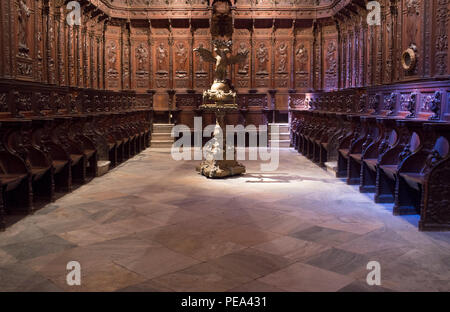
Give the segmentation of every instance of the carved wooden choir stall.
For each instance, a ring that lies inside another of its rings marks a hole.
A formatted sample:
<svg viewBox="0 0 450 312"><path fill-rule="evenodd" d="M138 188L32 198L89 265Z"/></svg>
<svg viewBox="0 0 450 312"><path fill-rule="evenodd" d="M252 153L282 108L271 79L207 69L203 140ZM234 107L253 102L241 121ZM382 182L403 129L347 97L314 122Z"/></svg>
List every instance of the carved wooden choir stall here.
<svg viewBox="0 0 450 312"><path fill-rule="evenodd" d="M211 28L214 4L220 17L220 1L231 8L231 18L223 19L223 27L232 26L232 53L249 56L242 62L230 66L227 76L236 93L237 110L227 116L226 124L263 125L270 123L290 123L292 147L321 166L335 170L337 176L360 188L361 192L373 192L377 203L393 202L395 214L420 214L420 230L450 230L450 161L449 157L450 105L450 55L448 51L450 0L379 0L376 8L368 9L366 0L105 0L72 2L61 0L2 0L0 6L0 187L0 226L4 226L5 214L32 212L41 201L46 202L103 172L102 160L114 167L150 145L150 132L154 123L184 124L193 129L195 116L202 116L204 126L213 122L213 113L201 110L202 94L214 81L214 66L204 60L193 48L213 49Z"/></svg>

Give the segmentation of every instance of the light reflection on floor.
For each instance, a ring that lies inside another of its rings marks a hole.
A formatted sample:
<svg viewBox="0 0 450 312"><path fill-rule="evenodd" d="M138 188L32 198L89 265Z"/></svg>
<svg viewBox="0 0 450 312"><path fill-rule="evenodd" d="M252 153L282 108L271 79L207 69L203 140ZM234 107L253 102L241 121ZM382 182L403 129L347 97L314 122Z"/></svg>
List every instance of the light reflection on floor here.
<svg viewBox="0 0 450 312"><path fill-rule="evenodd" d="M15 224L0 236L0 290L133 291L350 291L423 290L450 291L450 233L422 233L417 230L418 216L397 217L392 215L392 204L374 204L372 194L360 194L357 187L348 185L290 149L280 149L280 167L274 172L261 172L260 161L243 160L248 170L245 175L223 180L210 180L194 172L199 160L173 161L168 149L148 149L138 156ZM66 263L73 260L79 261L83 272L82 284L77 289L66 284ZM367 263L374 260L380 262L382 270L382 287L369 287L366 283Z"/></svg>

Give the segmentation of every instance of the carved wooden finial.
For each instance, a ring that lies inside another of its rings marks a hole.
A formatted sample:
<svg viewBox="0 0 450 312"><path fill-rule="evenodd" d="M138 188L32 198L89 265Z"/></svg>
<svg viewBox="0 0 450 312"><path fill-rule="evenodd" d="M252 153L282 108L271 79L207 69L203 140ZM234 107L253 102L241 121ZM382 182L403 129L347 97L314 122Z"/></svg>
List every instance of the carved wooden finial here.
<svg viewBox="0 0 450 312"><path fill-rule="evenodd" d="M431 120L438 120L440 119L441 105L441 93L440 91L436 91L433 96L432 99L430 109L433 113L433 115L428 119Z"/></svg>

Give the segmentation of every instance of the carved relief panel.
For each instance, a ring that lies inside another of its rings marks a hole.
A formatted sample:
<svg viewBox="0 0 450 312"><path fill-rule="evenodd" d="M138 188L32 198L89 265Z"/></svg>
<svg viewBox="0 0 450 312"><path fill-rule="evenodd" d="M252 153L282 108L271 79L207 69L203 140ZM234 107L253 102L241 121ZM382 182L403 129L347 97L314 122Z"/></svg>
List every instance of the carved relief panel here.
<svg viewBox="0 0 450 312"><path fill-rule="evenodd" d="M419 69L423 61L423 55L421 55L420 51L422 47L422 26L421 19L423 19L422 0L403 0L402 3L403 4L401 14L402 12L402 45L400 53L409 50L409 54L404 54L403 59L402 77L407 78L413 76L417 76L419 73ZM405 65L410 66L407 70ZM407 56L410 60L406 60Z"/></svg>
<svg viewBox="0 0 450 312"><path fill-rule="evenodd" d="M130 89L131 82L130 65L131 52L130 37L129 31L124 25L122 28L122 65L121 63L122 71L122 89Z"/></svg>
<svg viewBox="0 0 450 312"><path fill-rule="evenodd" d="M338 88L338 35L337 30L335 25L328 25L323 27L323 34L324 40L322 47L323 51L322 56L323 60L322 64L323 68L324 84L324 90L333 90Z"/></svg>
<svg viewBox="0 0 450 312"><path fill-rule="evenodd" d="M209 85L210 75L210 71L209 69L210 65L202 59L200 55L196 52L194 55L194 75L195 87L198 88L207 88ZM195 46L198 47L208 49L209 43L205 40L197 40L194 42L196 42Z"/></svg>
<svg viewBox="0 0 450 312"><path fill-rule="evenodd" d="M383 81L390 84L392 75L394 62L394 42L393 37L394 39L395 33L394 35L395 26L393 22L393 18L391 13L388 13L385 18L386 22L383 26L384 26L384 38L386 38L383 44L383 49L384 53L383 54L385 70L383 76Z"/></svg>
<svg viewBox="0 0 450 312"><path fill-rule="evenodd" d="M121 51L120 40L121 30L120 26L108 25L105 37L106 37L105 44L105 80L107 88L110 89L117 90L121 88L121 83L120 85L121 77L120 73L121 65Z"/></svg>
<svg viewBox="0 0 450 312"><path fill-rule="evenodd" d="M260 88L266 88L270 87L270 83L269 79L271 70L270 69L271 62L270 59L271 55L270 50L271 45L269 40L257 40L254 47L255 63L255 69L254 73L255 77L255 87Z"/></svg>
<svg viewBox="0 0 450 312"><path fill-rule="evenodd" d="M311 28L297 28L296 31L296 44L294 48L294 62L295 84L295 88L308 89L311 85L311 57L313 37L312 30Z"/></svg>
<svg viewBox="0 0 450 312"><path fill-rule="evenodd" d="M416 93L403 93L400 95L399 112L400 114L405 115L406 118L414 118L418 115L416 115L417 108L418 94Z"/></svg>
<svg viewBox="0 0 450 312"><path fill-rule="evenodd" d="M250 88L251 86L251 50L251 44L250 31L246 29L236 29L235 34L233 52L238 53L248 53L247 59L243 62L234 66L235 87L239 89L240 88Z"/></svg>
<svg viewBox="0 0 450 312"><path fill-rule="evenodd" d="M347 29L346 43L345 48L345 59L346 75L345 84L347 88L351 88L353 84L353 71L354 63L353 65L354 57L354 40L353 35L354 35L352 27L353 25L350 24ZM377 61L381 61L381 54L380 57Z"/></svg>
<svg viewBox="0 0 450 312"><path fill-rule="evenodd" d="M90 88L95 88L97 85L97 70L98 66L97 61L98 59L97 54L98 50L97 47L97 43L95 39L95 28L96 24L94 20L90 22L88 30L88 35L87 39L88 43L88 52L89 56L87 61L89 68L88 72L90 73L88 84ZM58 54L57 60L59 65L61 60ZM59 68L62 66L60 65L57 67Z"/></svg>
<svg viewBox="0 0 450 312"><path fill-rule="evenodd" d="M375 35L375 31L374 26L369 26L368 29L366 45L366 49L367 61L365 71L366 71L365 76L366 85L372 85L373 83L374 61L374 51L375 39L374 41Z"/></svg>
<svg viewBox="0 0 450 312"><path fill-rule="evenodd" d="M76 73L74 61L75 60L74 55L75 55L74 50L75 43L74 28L66 24L65 29L66 27L67 45L67 65L68 81L68 85L72 86L76 84Z"/></svg>
<svg viewBox="0 0 450 312"><path fill-rule="evenodd" d="M325 63L325 88L328 90L336 89L337 87L337 41L334 38L326 42L326 50L324 51Z"/></svg>
<svg viewBox="0 0 450 312"><path fill-rule="evenodd" d="M97 62L96 60L97 66L97 77L98 88L106 88L105 78L104 73L104 65L105 65L103 60L105 59L105 43L103 35L104 23L99 23L97 27L95 40L97 44L96 46L97 50ZM69 66L69 61L68 63L68 68Z"/></svg>
<svg viewBox="0 0 450 312"><path fill-rule="evenodd" d="M322 26L319 24L314 26L314 39L312 56L313 60L312 64L312 84L313 88L319 89L323 88L323 75L322 71L323 67L323 59L322 55L323 51L323 37Z"/></svg>
<svg viewBox="0 0 450 312"><path fill-rule="evenodd" d="M31 43L31 38L30 34L31 34L32 17L33 11L28 0L17 0L16 4L17 20L17 36L18 54L25 57L29 56Z"/></svg>
<svg viewBox="0 0 450 312"><path fill-rule="evenodd" d="M283 29L276 35L277 41L275 45L275 65L275 88L280 88L285 89L289 88L289 82L291 69L292 41L293 40L289 40L289 33L287 30Z"/></svg>
<svg viewBox="0 0 450 312"><path fill-rule="evenodd" d="M149 81L150 77L150 67L151 63L150 54L150 50L148 36L148 27L142 26L132 28L132 51L131 57L132 65L132 69L134 73L133 77L133 87L139 90L150 89L150 85Z"/></svg>
<svg viewBox="0 0 450 312"><path fill-rule="evenodd" d="M296 46L295 51L295 65L296 73L299 74L308 74L310 69L309 62L310 55L309 54L310 51L308 42L301 42Z"/></svg>
<svg viewBox="0 0 450 312"><path fill-rule="evenodd" d="M43 18L41 14L36 14L35 20L34 37L35 35L34 46L35 53L34 56L35 61L34 68L34 79L39 82L44 82L45 77L44 68L44 57L45 49L43 37ZM43 3L40 1L36 3L36 10L43 12Z"/></svg>
<svg viewBox="0 0 450 312"><path fill-rule="evenodd" d="M289 96L289 107L293 109L305 110L309 109L308 99L306 96L306 94L294 94Z"/></svg>
<svg viewBox="0 0 450 312"><path fill-rule="evenodd" d="M152 39L153 45L153 57L154 79L154 88L161 89L169 88L169 76L170 50L168 36L170 32L166 29L158 28L153 30Z"/></svg>
<svg viewBox="0 0 450 312"><path fill-rule="evenodd" d="M247 58L244 62L240 63L235 66L236 87L239 88L249 88L250 86L250 60ZM236 41L235 45L239 48L237 48L237 53L247 53L249 54L250 49L249 45L248 40L239 40L241 41Z"/></svg>
<svg viewBox="0 0 450 312"><path fill-rule="evenodd" d="M322 52L323 64L324 88L329 91L332 90L337 89L338 85L338 44L337 31L335 25L329 25L323 28L324 39L323 48L323 54ZM348 55L351 56L352 54Z"/></svg>
<svg viewBox="0 0 450 312"><path fill-rule="evenodd" d="M83 5L81 26L69 26L65 19L67 11L52 1L34 0L5 0L0 3L0 31L2 35L0 73L2 77L63 85L117 90L130 88L142 93L149 89L158 89L158 95L168 96L168 89L195 89L200 92L209 87L212 81L212 64L205 62L191 50L195 47L211 48L210 36L203 10L207 3L203 0L169 1L186 12L174 12L175 17L169 22L169 12L157 12L143 0L133 1L133 5L145 8L146 17L131 14L129 23L120 15L107 20L100 10L93 9L97 2ZM420 78L448 78L450 57L448 48L450 0L380 0L382 7L382 26L366 26L362 7L349 5L332 20L319 15L313 28L310 18L302 20L306 13L300 12L300 18L294 24L291 16L280 11L280 16L275 18L275 24L261 12L255 12L255 23L241 10L235 24L233 53L249 52L247 61L232 66L230 76L235 87L243 92L256 87L259 94L273 88L278 90L275 97L287 94L287 87L302 92L312 88L330 90L340 87L354 87L395 83L401 81L411 82ZM437 114L438 101L432 89L416 91L416 115L428 117ZM275 9L292 4L314 6L315 1L252 1L235 5L255 8L265 4ZM411 93L402 89L397 99L401 114L413 115ZM442 89L442 116L446 114L448 97ZM130 5L128 0L119 0L116 4ZM166 7L167 3L159 1L159 7ZM22 107L26 101L22 99L18 105ZM166 96L160 101L167 103ZM381 100L380 110L385 106ZM193 27L193 38L189 26ZM150 17L152 26L147 25Z"/></svg>
<svg viewBox="0 0 450 312"><path fill-rule="evenodd" d="M368 60L367 59L366 49L367 43L367 28L368 26L366 22L367 18L365 13L360 11L361 16L358 27L359 27L359 46L358 53L357 57L358 57L359 68L357 70L359 79L357 87L363 87L366 83L366 78L365 73Z"/></svg>
<svg viewBox="0 0 450 312"><path fill-rule="evenodd" d="M27 112L25 113L29 113L33 110L32 103L32 92L24 92L14 91L13 93L14 115L17 117L23 117L22 113Z"/></svg>
<svg viewBox="0 0 450 312"><path fill-rule="evenodd" d="M84 87L88 87L89 76L90 74L88 61L89 57L88 52L89 54L90 47L89 49L89 44L86 24L83 24L82 27L81 31L80 48L80 72L82 72L82 76L83 78L80 84Z"/></svg>
<svg viewBox="0 0 450 312"><path fill-rule="evenodd" d="M434 44L432 42L432 46L434 45L435 49L435 75L442 76L450 74L450 55L448 52L448 41L450 34L450 26L449 28L450 20L450 0L435 0L435 10L436 14L435 25L435 40Z"/></svg>
<svg viewBox="0 0 450 312"><path fill-rule="evenodd" d="M174 70L174 74L175 88L180 88L185 89L189 88L190 84L190 55L192 52L189 41L181 38L175 38L173 49ZM188 36L190 37L189 29L184 29L178 33L180 34L184 31L185 34L184 38Z"/></svg>
<svg viewBox="0 0 450 312"><path fill-rule="evenodd" d="M2 34L2 38L0 41L0 47L2 52L0 55L0 73L3 77L7 76L11 76L11 58L10 33L11 33L10 29L10 25L7 21L7 16L8 16L7 12L9 11L9 1L2 1L0 4L0 19L5 22L0 24L0 33Z"/></svg>
<svg viewBox="0 0 450 312"><path fill-rule="evenodd" d="M206 89L210 86L211 74L211 64L205 61L201 58L199 53L193 53L193 67L194 75L193 73L194 83L194 88L199 89L200 92ZM212 50L210 41L209 30L208 28L199 28L194 31L194 48L200 47L205 49Z"/></svg>
<svg viewBox="0 0 450 312"><path fill-rule="evenodd" d="M431 93L427 92L422 94L422 98L420 104L419 103L420 112L425 118L429 118L431 120L438 120L441 118L442 110L446 108L443 104L443 93L440 91L436 91Z"/></svg>
<svg viewBox="0 0 450 312"><path fill-rule="evenodd" d="M76 26L73 27L74 31L74 65L76 76L75 85L81 87L83 83L83 74L82 61L83 57L82 46L82 37L81 26L74 25Z"/></svg>
<svg viewBox="0 0 450 312"><path fill-rule="evenodd" d="M120 51L118 42L113 39L107 40L106 49L106 58L107 62L106 71L106 79L108 86L108 88L112 89L119 88L119 74L118 67Z"/></svg>
<svg viewBox="0 0 450 312"><path fill-rule="evenodd" d="M9 105L8 96L9 98L8 90L0 90L0 113L9 112Z"/></svg>
<svg viewBox="0 0 450 312"><path fill-rule="evenodd" d="M136 57L135 61L136 67L136 88L144 88L148 86L149 64L149 51L148 46L146 42L139 42L135 48L135 53Z"/></svg>
<svg viewBox="0 0 450 312"><path fill-rule="evenodd" d="M16 74L18 79L22 79L31 80L33 77L34 40L33 29L33 22L38 14L35 14L35 9L36 1L26 0L18 0L14 1L10 1L9 5L14 6L8 11L11 12L14 19L11 30L16 29L13 33L8 34L8 36L13 36L12 42L15 42L12 53L16 58ZM5 15L6 19L10 16L9 14ZM8 2L7 0L2 2Z"/></svg>

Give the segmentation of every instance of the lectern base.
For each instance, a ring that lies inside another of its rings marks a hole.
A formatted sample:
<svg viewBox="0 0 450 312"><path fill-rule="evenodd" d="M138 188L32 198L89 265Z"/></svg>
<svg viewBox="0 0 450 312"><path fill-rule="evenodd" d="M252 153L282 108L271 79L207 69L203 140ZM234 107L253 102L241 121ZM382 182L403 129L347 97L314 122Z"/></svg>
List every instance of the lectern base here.
<svg viewBox="0 0 450 312"><path fill-rule="evenodd" d="M206 160L201 163L196 169L199 173L209 178L224 178L232 176L244 174L246 170L244 166L240 163L234 160Z"/></svg>

